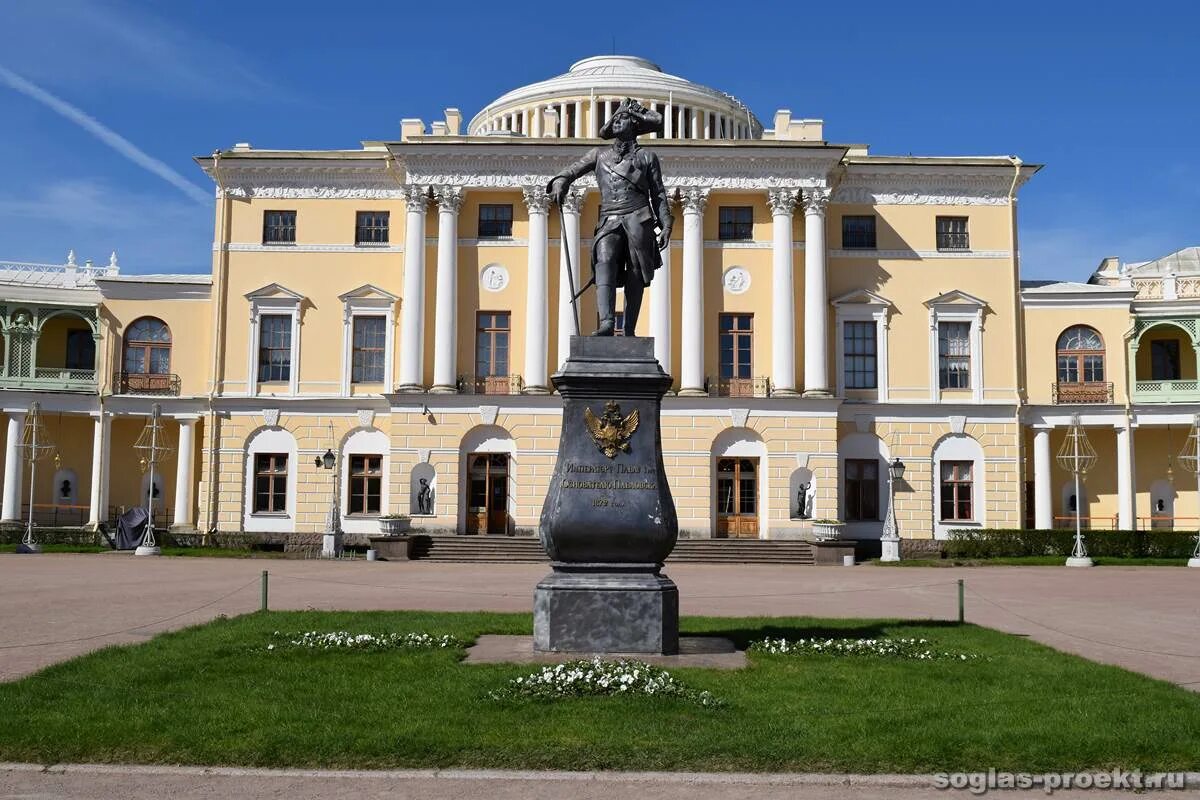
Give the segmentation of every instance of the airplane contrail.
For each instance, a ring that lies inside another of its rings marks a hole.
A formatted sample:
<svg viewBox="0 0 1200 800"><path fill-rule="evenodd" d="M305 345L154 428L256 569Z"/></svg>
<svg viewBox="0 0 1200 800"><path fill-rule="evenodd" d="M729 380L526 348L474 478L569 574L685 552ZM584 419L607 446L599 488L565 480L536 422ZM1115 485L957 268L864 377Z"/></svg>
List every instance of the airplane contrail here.
<svg viewBox="0 0 1200 800"><path fill-rule="evenodd" d="M44 105L85 130L118 153L144 169L173 185L197 203L206 204L212 202L212 194L193 183L163 162L151 156L123 137L80 109L59 98L8 69L0 65L0 80L16 91Z"/></svg>

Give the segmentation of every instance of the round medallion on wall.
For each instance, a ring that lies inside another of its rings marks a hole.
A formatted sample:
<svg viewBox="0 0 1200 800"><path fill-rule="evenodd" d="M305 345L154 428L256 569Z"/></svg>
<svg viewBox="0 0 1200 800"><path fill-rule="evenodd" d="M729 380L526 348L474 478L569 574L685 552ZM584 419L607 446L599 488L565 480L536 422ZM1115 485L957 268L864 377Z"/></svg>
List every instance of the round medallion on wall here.
<svg viewBox="0 0 1200 800"><path fill-rule="evenodd" d="M723 278L723 283L726 291L733 294L739 294L743 293L750 287L751 281L750 273L745 268L736 266L725 271Z"/></svg>
<svg viewBox="0 0 1200 800"><path fill-rule="evenodd" d="M483 269L480 276L481 287L487 291L496 292L502 291L509 283L509 274L507 270L504 266L497 264L491 264Z"/></svg>

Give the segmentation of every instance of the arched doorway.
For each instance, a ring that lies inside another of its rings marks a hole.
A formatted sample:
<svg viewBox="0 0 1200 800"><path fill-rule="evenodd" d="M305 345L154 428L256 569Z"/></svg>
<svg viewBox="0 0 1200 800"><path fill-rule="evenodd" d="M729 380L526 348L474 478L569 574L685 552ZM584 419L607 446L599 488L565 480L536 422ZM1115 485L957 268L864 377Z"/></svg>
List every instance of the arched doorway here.
<svg viewBox="0 0 1200 800"><path fill-rule="evenodd" d="M507 453L482 453L468 455L468 501L466 533L471 534L506 534L508 530L507 501L508 497L509 457Z"/></svg>
<svg viewBox="0 0 1200 800"><path fill-rule="evenodd" d="M758 458L722 458L717 460L717 537L722 538L759 538L758 492L758 481L759 467Z"/></svg>

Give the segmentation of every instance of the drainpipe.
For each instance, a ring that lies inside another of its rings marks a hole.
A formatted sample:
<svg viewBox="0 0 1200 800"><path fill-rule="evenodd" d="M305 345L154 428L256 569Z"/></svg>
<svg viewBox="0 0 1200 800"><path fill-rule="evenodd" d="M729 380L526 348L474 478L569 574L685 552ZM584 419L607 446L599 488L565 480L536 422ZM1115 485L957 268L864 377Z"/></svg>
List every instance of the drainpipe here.
<svg viewBox="0 0 1200 800"><path fill-rule="evenodd" d="M1020 471L1018 478L1020 482L1019 505L1021 518L1016 521L1019 526L1024 527L1026 497L1024 487L1029 474L1025 464L1025 438L1021 423L1022 410L1028 400L1027 382L1028 378L1025 348L1025 314L1021 295L1017 222L1016 191L1022 165L1021 158L1014 156L1007 156L1013 167L1013 176L1007 196L1010 210L1010 235L1012 254L1015 320L1014 325L1016 343L1017 395L1017 404L1014 413L1015 428L1017 432Z"/></svg>
<svg viewBox="0 0 1200 800"><path fill-rule="evenodd" d="M216 532L218 526L219 502L219 480L220 472L218 460L219 441L217 417L215 407L219 383L224 372L225 361L223 343L227 303L226 299L228 268L228 219L231 209L231 201L220 178L219 165L221 154L219 150L213 152L213 177L218 189L217 217L218 225L216 239L218 247L217 265L213 289L215 293L212 355L210 382L207 401L209 415L208 434L209 468L208 480L209 484L208 502L209 508L208 533Z"/></svg>

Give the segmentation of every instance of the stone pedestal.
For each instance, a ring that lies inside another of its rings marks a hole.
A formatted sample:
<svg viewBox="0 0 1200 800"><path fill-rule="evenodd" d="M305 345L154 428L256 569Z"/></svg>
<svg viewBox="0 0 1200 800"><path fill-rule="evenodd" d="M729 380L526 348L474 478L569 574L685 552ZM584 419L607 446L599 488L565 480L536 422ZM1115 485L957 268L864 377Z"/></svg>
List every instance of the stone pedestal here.
<svg viewBox="0 0 1200 800"><path fill-rule="evenodd" d="M551 380L565 402L557 463L542 512L539 533L554 569L535 590L534 645L535 651L664 654L678 653L678 591L661 570L678 537L678 521L663 467L660 425L661 399L672 383L654 357L652 339L644 337L572 337L569 359Z"/></svg>

